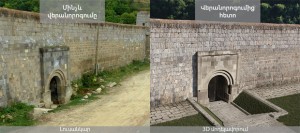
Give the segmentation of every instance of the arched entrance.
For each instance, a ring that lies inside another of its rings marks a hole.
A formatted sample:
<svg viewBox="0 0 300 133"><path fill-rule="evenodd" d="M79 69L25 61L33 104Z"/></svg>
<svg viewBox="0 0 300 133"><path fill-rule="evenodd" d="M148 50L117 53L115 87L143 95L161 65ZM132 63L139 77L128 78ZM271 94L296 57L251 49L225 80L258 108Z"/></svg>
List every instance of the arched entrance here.
<svg viewBox="0 0 300 133"><path fill-rule="evenodd" d="M201 104L205 105L211 102L221 100L228 102L232 102L238 92L237 88L238 86L238 53L235 51L201 51L197 52L197 61L197 72L196 70L197 78L196 76L197 84L197 101Z"/></svg>
<svg viewBox="0 0 300 133"><path fill-rule="evenodd" d="M40 59L41 67L41 87L42 85L41 92L41 105L43 105L43 103L46 108L52 108L51 105L55 104L63 104L68 103L70 99L72 94L72 89L70 85L69 66L69 47L65 46L57 46L53 47L42 47L39 49L41 60ZM57 107L54 105L53 108Z"/></svg>
<svg viewBox="0 0 300 133"><path fill-rule="evenodd" d="M53 103L54 104L60 104L59 99L59 97L61 97L59 93L60 88L61 90L60 86L61 88L61 83L60 79L56 76L52 78L50 82L50 88L49 88L51 92L51 100Z"/></svg>
<svg viewBox="0 0 300 133"><path fill-rule="evenodd" d="M47 83L45 87L45 91L43 95L44 97L44 101L46 108L48 108L53 104L65 104L69 99L69 95L67 89L68 89L66 85L67 85L67 81L65 77L65 74L60 70L54 70L50 75L46 83Z"/></svg>
<svg viewBox="0 0 300 133"><path fill-rule="evenodd" d="M208 85L208 94L209 102L217 101L222 100L228 102L229 98L228 92L229 88L228 82L226 78L220 75L216 75L218 76L213 77L210 81Z"/></svg>

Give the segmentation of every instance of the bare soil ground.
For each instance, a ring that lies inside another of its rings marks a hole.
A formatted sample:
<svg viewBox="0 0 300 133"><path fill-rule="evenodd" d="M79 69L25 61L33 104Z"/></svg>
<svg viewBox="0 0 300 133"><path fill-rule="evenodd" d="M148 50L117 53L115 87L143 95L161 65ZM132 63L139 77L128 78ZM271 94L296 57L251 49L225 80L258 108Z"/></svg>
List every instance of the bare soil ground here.
<svg viewBox="0 0 300 133"><path fill-rule="evenodd" d="M70 109L63 110L58 112L46 114L40 119L40 125L45 126L138 126L149 125L150 103L150 71L146 70L127 78L121 82L118 86L111 88L106 95L99 95L100 99L94 101L85 105L78 106L74 106Z"/></svg>

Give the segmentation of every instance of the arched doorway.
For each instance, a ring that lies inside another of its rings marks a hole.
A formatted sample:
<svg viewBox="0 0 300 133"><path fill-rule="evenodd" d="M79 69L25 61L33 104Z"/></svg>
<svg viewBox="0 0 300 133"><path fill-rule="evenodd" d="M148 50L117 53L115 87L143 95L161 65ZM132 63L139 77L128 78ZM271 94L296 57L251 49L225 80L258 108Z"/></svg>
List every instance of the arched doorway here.
<svg viewBox="0 0 300 133"><path fill-rule="evenodd" d="M238 73L239 67L238 62L239 56L238 51L198 51L197 54L197 58L194 60L197 65L196 66L195 76L197 91L197 100L200 104L207 105L211 101L223 100L227 102L232 102L238 92L238 82L239 84L238 77L239 79Z"/></svg>
<svg viewBox="0 0 300 133"><path fill-rule="evenodd" d="M60 79L56 76L55 76L51 79L50 83L49 88L51 92L51 100L53 103L54 104L60 104L59 97L61 97L59 92L61 88L59 87L61 87L61 83Z"/></svg>
<svg viewBox="0 0 300 133"><path fill-rule="evenodd" d="M45 103L45 107L48 108L50 108L52 104L64 104L68 102L70 98L71 94L70 88L67 87L67 81L65 77L65 74L60 70L54 70L50 75L48 79L45 87L45 91L43 94L43 102Z"/></svg>
<svg viewBox="0 0 300 133"><path fill-rule="evenodd" d="M228 82L226 78L220 75L218 75L214 77L209 81L208 88L208 94L209 102L212 102L222 100L226 102L228 102L229 98L229 91L230 85L229 87Z"/></svg>

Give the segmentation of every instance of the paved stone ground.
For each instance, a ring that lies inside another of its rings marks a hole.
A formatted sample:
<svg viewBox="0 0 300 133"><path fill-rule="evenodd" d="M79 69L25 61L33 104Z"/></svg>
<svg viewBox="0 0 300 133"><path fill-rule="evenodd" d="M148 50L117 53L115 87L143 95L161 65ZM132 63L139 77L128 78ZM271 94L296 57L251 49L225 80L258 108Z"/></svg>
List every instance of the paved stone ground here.
<svg viewBox="0 0 300 133"><path fill-rule="evenodd" d="M231 104L227 103L223 101L210 102L208 108L223 122L224 126L259 126L263 127L272 126L282 126L284 125L278 122L278 121L271 117L266 113L265 114L247 115Z"/></svg>
<svg viewBox="0 0 300 133"><path fill-rule="evenodd" d="M182 102L171 104L165 105L161 105L155 108L151 108L151 113L150 115L151 119L150 123L151 125L164 122L173 120L188 116L198 114L198 113L188 101L184 101Z"/></svg>
<svg viewBox="0 0 300 133"><path fill-rule="evenodd" d="M255 93L262 97L262 98L267 99L279 97L290 95L298 93L300 93L300 85L299 83L297 84L290 84L278 86L266 87L251 89L250 91L253 93Z"/></svg>

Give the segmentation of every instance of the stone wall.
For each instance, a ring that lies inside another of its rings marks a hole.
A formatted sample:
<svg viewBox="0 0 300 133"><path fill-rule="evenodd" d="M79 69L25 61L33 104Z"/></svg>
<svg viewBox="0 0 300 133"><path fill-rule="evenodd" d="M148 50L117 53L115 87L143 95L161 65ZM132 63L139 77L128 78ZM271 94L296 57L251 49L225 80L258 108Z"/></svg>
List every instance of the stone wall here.
<svg viewBox="0 0 300 133"><path fill-rule="evenodd" d="M151 62L151 106L182 101L189 97L197 96L197 75L197 52L206 51L234 51L238 53L237 78L236 76L237 93L244 89L249 89L259 87L283 84L295 82L299 82L300 78L300 44L300 25L274 24L250 23L228 23L216 22L194 21L180 21L153 19L150 22Z"/></svg>
<svg viewBox="0 0 300 133"><path fill-rule="evenodd" d="M39 14L1 8L0 9L0 101L0 105L5 105L2 99L7 99L9 103L15 101L20 101L35 104L40 103L41 97L41 69L39 48L44 47L50 47L62 45L69 47L69 56L68 67L69 75L68 80L78 79L83 72L94 70L96 61L99 69L111 69L126 65L133 60L141 60L145 58L145 53L146 33L149 32L147 28L142 26L127 25L110 23L94 24L41 24L39 20ZM99 36L97 38L97 31Z"/></svg>
<svg viewBox="0 0 300 133"><path fill-rule="evenodd" d="M136 25L143 26L149 26L150 16L150 12L148 11L140 11L137 13L136 24Z"/></svg>

